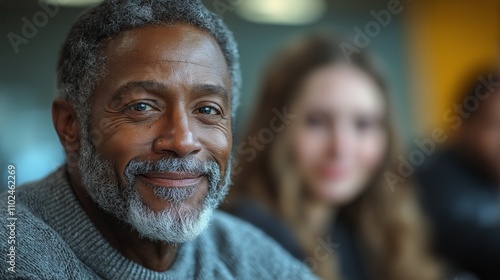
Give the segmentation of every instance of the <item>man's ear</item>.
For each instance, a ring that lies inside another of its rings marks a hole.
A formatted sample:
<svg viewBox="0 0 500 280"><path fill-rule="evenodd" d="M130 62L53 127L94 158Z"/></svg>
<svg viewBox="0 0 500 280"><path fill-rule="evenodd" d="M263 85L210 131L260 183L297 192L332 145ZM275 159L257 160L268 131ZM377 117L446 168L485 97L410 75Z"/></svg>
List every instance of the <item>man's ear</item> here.
<svg viewBox="0 0 500 280"><path fill-rule="evenodd" d="M52 106L52 117L54 126L57 133L60 141L64 148L67 154L67 156L71 156L71 154L77 154L79 150L80 138L80 126L78 122L76 112L73 107L68 101L64 99L59 97L54 100Z"/></svg>

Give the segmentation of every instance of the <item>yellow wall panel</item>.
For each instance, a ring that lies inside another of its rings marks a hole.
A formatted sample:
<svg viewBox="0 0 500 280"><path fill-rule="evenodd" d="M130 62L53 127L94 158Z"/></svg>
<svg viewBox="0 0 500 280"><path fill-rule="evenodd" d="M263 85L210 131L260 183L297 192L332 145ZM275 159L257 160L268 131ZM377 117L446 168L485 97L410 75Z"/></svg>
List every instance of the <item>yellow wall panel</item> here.
<svg viewBox="0 0 500 280"><path fill-rule="evenodd" d="M409 61L412 85L411 96L414 106L416 125L420 132L428 131L434 127L443 125L443 113L450 108L457 97L457 93L460 82L467 70L497 57L498 53L500 30L500 3L496 0L473 1L467 0L439 0L435 1L412 1L411 6L408 6L407 24L409 48Z"/></svg>

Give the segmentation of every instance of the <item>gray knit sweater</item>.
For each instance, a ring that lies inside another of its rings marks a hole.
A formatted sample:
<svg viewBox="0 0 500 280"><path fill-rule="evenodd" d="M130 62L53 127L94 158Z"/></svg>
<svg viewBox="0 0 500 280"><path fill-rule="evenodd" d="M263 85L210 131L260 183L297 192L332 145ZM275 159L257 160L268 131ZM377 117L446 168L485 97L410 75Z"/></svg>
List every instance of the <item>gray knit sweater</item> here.
<svg viewBox="0 0 500 280"><path fill-rule="evenodd" d="M3 214L0 230L1 266L0 279L226 279L315 279L305 266L295 260L286 252L260 231L244 222L221 212L216 212L214 219L208 229L195 240L181 245L175 260L170 269L164 272L154 272L124 257L108 243L98 231L80 205L71 188L64 168L61 168L43 180L17 188L15 194L15 212L13 217L17 218L15 222L15 272L9 271L9 250L11 245L7 241L13 229L3 226L10 223ZM0 195L0 206L3 213L7 212L7 192Z"/></svg>

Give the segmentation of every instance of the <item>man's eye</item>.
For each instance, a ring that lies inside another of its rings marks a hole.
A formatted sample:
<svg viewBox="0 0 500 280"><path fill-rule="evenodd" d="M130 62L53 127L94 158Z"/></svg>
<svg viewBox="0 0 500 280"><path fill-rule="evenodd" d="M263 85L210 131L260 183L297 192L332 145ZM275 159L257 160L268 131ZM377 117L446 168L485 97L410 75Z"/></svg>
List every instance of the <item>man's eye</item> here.
<svg viewBox="0 0 500 280"><path fill-rule="evenodd" d="M144 111L149 111L155 109L152 106L146 103L144 103L140 102L142 103L137 103L132 105L130 108L131 109L135 111L141 112Z"/></svg>
<svg viewBox="0 0 500 280"><path fill-rule="evenodd" d="M220 112L216 109L214 107L208 106L204 106L198 109L198 113L204 114L207 115L213 115L220 114Z"/></svg>

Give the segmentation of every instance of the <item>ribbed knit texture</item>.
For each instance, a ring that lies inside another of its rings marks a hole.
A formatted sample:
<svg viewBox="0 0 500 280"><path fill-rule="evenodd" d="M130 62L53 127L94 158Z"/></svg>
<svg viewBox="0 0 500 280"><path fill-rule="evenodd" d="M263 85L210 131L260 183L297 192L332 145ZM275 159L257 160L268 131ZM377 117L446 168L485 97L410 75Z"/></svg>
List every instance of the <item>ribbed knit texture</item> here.
<svg viewBox="0 0 500 280"><path fill-rule="evenodd" d="M9 272L6 254L11 245L7 243L9 232L6 216L2 215L2 225L0 229L0 245L2 257L0 279L189 279L315 279L306 267L295 260L272 240L257 229L242 221L223 213L217 211L209 228L195 240L181 245L173 265L165 272L152 271L124 257L107 242L93 224L77 200L69 184L66 169L62 167L42 180L16 189L16 273ZM7 192L0 196L0 211L7 213Z"/></svg>

